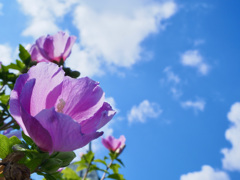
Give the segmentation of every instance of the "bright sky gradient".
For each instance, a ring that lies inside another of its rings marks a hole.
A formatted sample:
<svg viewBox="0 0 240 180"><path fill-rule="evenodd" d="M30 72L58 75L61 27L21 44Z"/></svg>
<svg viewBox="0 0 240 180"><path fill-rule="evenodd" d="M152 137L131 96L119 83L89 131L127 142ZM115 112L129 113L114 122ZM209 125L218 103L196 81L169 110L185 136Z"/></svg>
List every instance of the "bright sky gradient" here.
<svg viewBox="0 0 240 180"><path fill-rule="evenodd" d="M98 81L106 93L107 99L119 112L112 121L105 129L105 135L112 134L116 137L125 134L127 147L121 157L126 167L120 170L128 180L240 180L240 80L240 23L240 1L236 0L140 0L16 0L7 1L0 0L0 61L7 64L17 57L19 43L26 45L33 43L40 35L53 34L60 30L65 31L72 35L77 36L77 42L73 48L71 56L66 61L67 65L81 72L83 76L89 76ZM108 152L97 141L92 145L99 158Z"/></svg>

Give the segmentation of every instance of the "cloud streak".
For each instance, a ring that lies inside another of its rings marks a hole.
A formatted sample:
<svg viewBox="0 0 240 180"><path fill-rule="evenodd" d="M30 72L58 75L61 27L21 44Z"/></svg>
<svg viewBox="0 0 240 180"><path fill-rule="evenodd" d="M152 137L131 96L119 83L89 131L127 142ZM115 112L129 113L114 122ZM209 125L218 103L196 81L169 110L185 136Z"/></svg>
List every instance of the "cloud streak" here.
<svg viewBox="0 0 240 180"><path fill-rule="evenodd" d="M133 106L128 114L128 121L130 124L134 122L146 123L144 122L146 122L148 118L157 118L162 112L162 110L158 104L147 101L149 100L144 100L137 106Z"/></svg>
<svg viewBox="0 0 240 180"><path fill-rule="evenodd" d="M182 65L192 67L197 68L199 72L203 75L207 75L210 69L209 65L205 63L202 56L199 52L198 50L189 50L185 52L181 55L181 61Z"/></svg>
<svg viewBox="0 0 240 180"><path fill-rule="evenodd" d="M203 111L205 107L205 101L201 100L194 101L188 100L189 101L182 102L181 105L182 107L187 109L190 108L194 109L195 112L199 111Z"/></svg>

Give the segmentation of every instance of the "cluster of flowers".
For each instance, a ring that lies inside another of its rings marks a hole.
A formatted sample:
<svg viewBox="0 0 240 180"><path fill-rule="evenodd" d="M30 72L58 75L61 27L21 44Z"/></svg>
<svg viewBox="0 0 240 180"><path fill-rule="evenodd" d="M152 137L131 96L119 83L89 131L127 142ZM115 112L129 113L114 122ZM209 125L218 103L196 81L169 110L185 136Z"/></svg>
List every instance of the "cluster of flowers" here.
<svg viewBox="0 0 240 180"><path fill-rule="evenodd" d="M36 65L31 67L26 73L19 75L11 92L9 103L11 116L15 119L23 131L25 135L29 136L41 151L51 154L55 152L68 152L83 147L91 141L103 135L103 132L97 131L108 123L112 119L116 112L112 109L111 105L105 102L105 93L99 85L99 83L87 77L78 78L78 79L66 76L63 67L65 60L69 57L73 45L76 39L76 36L70 36L63 32L58 32L57 34L44 36L40 37L31 47L29 51L32 61L36 62ZM102 139L103 145L112 152L120 154L125 146L125 137L121 136L118 140L111 136ZM9 130L3 132L7 135Z"/></svg>

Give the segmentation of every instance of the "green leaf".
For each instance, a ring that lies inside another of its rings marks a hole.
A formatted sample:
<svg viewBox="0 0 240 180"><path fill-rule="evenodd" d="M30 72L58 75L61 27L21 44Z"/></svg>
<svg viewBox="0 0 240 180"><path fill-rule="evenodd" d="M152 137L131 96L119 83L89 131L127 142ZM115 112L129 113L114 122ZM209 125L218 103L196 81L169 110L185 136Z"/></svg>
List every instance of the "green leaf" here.
<svg viewBox="0 0 240 180"><path fill-rule="evenodd" d="M123 176L124 175L118 174L112 174L107 177L107 178L119 180L125 180Z"/></svg>
<svg viewBox="0 0 240 180"><path fill-rule="evenodd" d="M52 159L47 159L41 166L41 170L45 172L50 173L50 174L56 172L62 165L62 161L60 159L54 158L50 158Z"/></svg>
<svg viewBox="0 0 240 180"><path fill-rule="evenodd" d="M110 152L109 155L111 158L111 160L115 160L117 158L118 154L114 152Z"/></svg>
<svg viewBox="0 0 240 180"><path fill-rule="evenodd" d="M0 100L3 104L7 104L8 101L10 96L8 95L3 94L3 95L0 96Z"/></svg>
<svg viewBox="0 0 240 180"><path fill-rule="evenodd" d="M66 167L68 168L65 168L63 171L62 169L63 177L67 179L65 180L81 180L81 178L77 175L75 171L74 171L70 168Z"/></svg>
<svg viewBox="0 0 240 180"><path fill-rule="evenodd" d="M21 71L22 68L17 65L17 64L12 63L6 67L9 69L14 69L20 71Z"/></svg>
<svg viewBox="0 0 240 180"><path fill-rule="evenodd" d="M32 173L35 169L36 171L37 166L38 168L39 166L42 162L42 159L40 158L34 158L28 161L29 162L24 163L30 170Z"/></svg>
<svg viewBox="0 0 240 180"><path fill-rule="evenodd" d="M50 174L46 174L42 175L44 176L46 180L57 180L55 177Z"/></svg>
<svg viewBox="0 0 240 180"><path fill-rule="evenodd" d="M121 166L118 164L111 164L110 169L112 169L114 173L114 174L118 174L119 170L118 170Z"/></svg>
<svg viewBox="0 0 240 180"><path fill-rule="evenodd" d="M21 140L20 140L15 136L13 136L9 138L9 144L10 152L14 151L12 149L13 146L17 144L21 144Z"/></svg>
<svg viewBox="0 0 240 180"><path fill-rule="evenodd" d="M71 162L76 156L74 152L60 152L54 157L61 160L62 160L62 167L68 166Z"/></svg>
<svg viewBox="0 0 240 180"><path fill-rule="evenodd" d="M19 47L19 56L20 58L26 66L28 66L31 60L31 57L27 50L20 44Z"/></svg>
<svg viewBox="0 0 240 180"><path fill-rule="evenodd" d="M94 158L94 153L91 151L87 152L89 153L83 155L83 156L89 165L93 160Z"/></svg>
<svg viewBox="0 0 240 180"><path fill-rule="evenodd" d="M97 159L93 161L96 162L104 164L106 166L108 166L106 162L105 161L100 159Z"/></svg>
<svg viewBox="0 0 240 180"><path fill-rule="evenodd" d="M78 166L76 170L76 172L80 171L87 168L88 166L86 164L82 164Z"/></svg>
<svg viewBox="0 0 240 180"><path fill-rule="evenodd" d="M22 132L22 138L24 139L27 144L33 146L31 145L35 144L32 139L28 136L25 135L23 131Z"/></svg>
<svg viewBox="0 0 240 180"><path fill-rule="evenodd" d="M117 158L116 161L118 161L124 168L125 166L121 160L122 159Z"/></svg>
<svg viewBox="0 0 240 180"><path fill-rule="evenodd" d="M9 143L9 139L5 136L0 134L0 158L4 159L10 152Z"/></svg>

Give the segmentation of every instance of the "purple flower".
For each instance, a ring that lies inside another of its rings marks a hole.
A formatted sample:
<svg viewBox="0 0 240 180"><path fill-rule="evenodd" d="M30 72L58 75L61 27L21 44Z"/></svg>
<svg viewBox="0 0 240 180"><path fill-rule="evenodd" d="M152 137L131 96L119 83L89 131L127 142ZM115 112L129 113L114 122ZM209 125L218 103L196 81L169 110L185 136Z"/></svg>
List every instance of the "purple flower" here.
<svg viewBox="0 0 240 180"><path fill-rule="evenodd" d="M92 140L97 138L103 134L103 132L97 132L97 130L104 126L114 116L115 112L108 103L104 102L104 92L100 87L98 82L96 82L87 77L78 79L74 79L64 75L62 68L55 64L42 62L33 67L25 74L20 75L16 82L10 97L10 111L12 115L21 127L26 135L30 136L33 140L40 148L41 150L50 152L57 151L70 151L84 146Z"/></svg>
<svg viewBox="0 0 240 180"><path fill-rule="evenodd" d="M125 142L126 140L124 135L121 135L119 139L116 139L112 136L108 136L108 137L104 139L103 137L102 139L102 143L108 150L119 153L120 154L125 146Z"/></svg>
<svg viewBox="0 0 240 180"><path fill-rule="evenodd" d="M62 59L64 62L69 55L70 55L71 51L71 49L76 39L76 37L74 36L70 36L63 32L58 32L57 34L50 36L52 35L43 36L36 40L36 43L32 45L29 51L30 54L33 61L42 62L51 62L55 61L59 63Z"/></svg>
<svg viewBox="0 0 240 180"><path fill-rule="evenodd" d="M3 135L7 136L9 138L13 136L15 136L19 138L20 140L22 137L22 132L19 130L15 130L12 128L10 128L8 129L4 131L3 130Z"/></svg>

